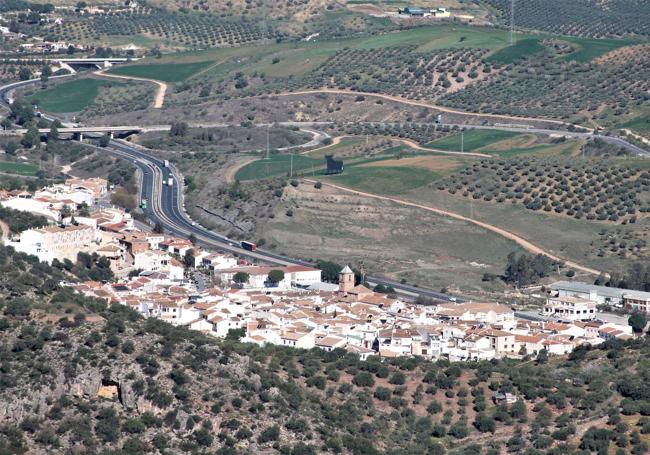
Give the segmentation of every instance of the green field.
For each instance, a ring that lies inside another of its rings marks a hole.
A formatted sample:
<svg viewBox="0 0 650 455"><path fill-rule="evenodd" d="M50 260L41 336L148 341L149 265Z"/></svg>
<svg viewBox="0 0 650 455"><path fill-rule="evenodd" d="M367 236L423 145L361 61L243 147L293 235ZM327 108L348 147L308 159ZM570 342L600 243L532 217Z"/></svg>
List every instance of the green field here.
<svg viewBox="0 0 650 455"><path fill-rule="evenodd" d="M28 163L1 162L0 162L0 172L15 174L26 176L34 176L39 169L36 165Z"/></svg>
<svg viewBox="0 0 650 455"><path fill-rule="evenodd" d="M646 135L650 134L650 114L646 114L632 119L626 122L621 125L622 127L631 129L640 134Z"/></svg>
<svg viewBox="0 0 650 455"><path fill-rule="evenodd" d="M136 77L153 79L171 83L183 81L209 66L213 62L205 61L200 62L186 63L169 63L139 64L116 67L110 70L109 73L119 75Z"/></svg>
<svg viewBox="0 0 650 455"><path fill-rule="evenodd" d="M594 39L571 37L562 37L561 39L574 45L579 49L563 57L567 60L574 60L578 62L587 62L618 48L639 43L641 41L630 39L619 40L615 39Z"/></svg>
<svg viewBox="0 0 650 455"><path fill-rule="evenodd" d="M289 176L292 168L295 176L298 173L310 173L313 167L315 172L325 166L325 161L322 159L316 159L301 155L295 155L285 154L270 155L269 159L260 159L246 165L236 173L235 178L240 181L251 180L256 180L280 176Z"/></svg>
<svg viewBox="0 0 650 455"><path fill-rule="evenodd" d="M100 87L122 84L122 82L111 81L89 78L85 78L62 83L46 90L35 93L27 98L29 101L38 105L41 110L57 113L68 112L77 112L82 110L92 103L98 95Z"/></svg>
<svg viewBox="0 0 650 455"><path fill-rule="evenodd" d="M535 38L531 38L518 41L518 42L513 45L504 48L489 56L486 61L493 63L504 64L509 64L521 58L533 55L542 51L545 48L539 43L539 39Z"/></svg>
<svg viewBox="0 0 650 455"><path fill-rule="evenodd" d="M498 130L489 130L473 129L463 133L463 152L473 152L479 149L503 140L511 139L522 134L520 133ZM429 143L424 146L447 151L461 151L461 132L454 135L442 138Z"/></svg>
<svg viewBox="0 0 650 455"><path fill-rule="evenodd" d="M556 156L559 155L570 156L577 153L583 142L579 140L574 140L553 144L539 144L529 147L520 148L516 147L506 150L486 150L486 152L503 158L510 158L518 155L533 154L537 156L543 155L546 156L552 155Z"/></svg>
<svg viewBox="0 0 650 455"><path fill-rule="evenodd" d="M485 153L505 158L526 154L545 155L570 155L577 152L582 142L578 140L569 140L565 142L553 143L536 143L535 135L499 130L483 130L475 129L464 132L463 147L464 152L476 152ZM427 143L425 147L449 151L461 151L461 133L446 137ZM532 138L531 144L526 138Z"/></svg>
<svg viewBox="0 0 650 455"><path fill-rule="evenodd" d="M352 187L372 193L392 195L397 195L406 193L420 187L424 186L438 178L440 174L426 169L414 167L382 166L365 167L361 166L347 166L342 174L326 177L334 183Z"/></svg>

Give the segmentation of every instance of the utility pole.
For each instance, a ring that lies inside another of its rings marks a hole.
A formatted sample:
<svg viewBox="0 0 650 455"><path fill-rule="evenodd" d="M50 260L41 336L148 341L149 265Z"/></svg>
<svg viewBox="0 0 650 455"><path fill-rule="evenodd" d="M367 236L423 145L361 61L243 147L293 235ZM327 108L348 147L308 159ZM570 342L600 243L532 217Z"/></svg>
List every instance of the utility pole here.
<svg viewBox="0 0 650 455"><path fill-rule="evenodd" d="M266 158L268 161L269 157L269 152L270 148L269 143L270 145L269 138L269 133L270 125L271 124L267 125L266 138Z"/></svg>
<svg viewBox="0 0 650 455"><path fill-rule="evenodd" d="M464 152L464 131L461 131L461 153Z"/></svg>
<svg viewBox="0 0 650 455"><path fill-rule="evenodd" d="M293 173L293 153L292 151L290 158L290 178L292 177Z"/></svg>
<svg viewBox="0 0 650 455"><path fill-rule="evenodd" d="M510 21L509 40L509 44L514 44L514 16L515 0L511 0L510 3Z"/></svg>
<svg viewBox="0 0 650 455"><path fill-rule="evenodd" d="M270 37L268 36L267 19L267 2L266 0L262 0L262 20L260 26L263 41L267 41Z"/></svg>

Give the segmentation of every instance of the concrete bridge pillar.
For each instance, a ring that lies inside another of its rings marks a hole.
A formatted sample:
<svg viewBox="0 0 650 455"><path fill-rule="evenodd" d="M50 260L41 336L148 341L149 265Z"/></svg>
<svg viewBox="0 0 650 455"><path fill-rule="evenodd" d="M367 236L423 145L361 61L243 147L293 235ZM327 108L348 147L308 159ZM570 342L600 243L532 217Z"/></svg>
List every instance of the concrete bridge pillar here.
<svg viewBox="0 0 650 455"><path fill-rule="evenodd" d="M112 132L109 132L109 135L112 140L114 137L114 132L110 131Z"/></svg>
<svg viewBox="0 0 650 455"><path fill-rule="evenodd" d="M79 142L83 142L84 137L83 134L84 133L79 133Z"/></svg>

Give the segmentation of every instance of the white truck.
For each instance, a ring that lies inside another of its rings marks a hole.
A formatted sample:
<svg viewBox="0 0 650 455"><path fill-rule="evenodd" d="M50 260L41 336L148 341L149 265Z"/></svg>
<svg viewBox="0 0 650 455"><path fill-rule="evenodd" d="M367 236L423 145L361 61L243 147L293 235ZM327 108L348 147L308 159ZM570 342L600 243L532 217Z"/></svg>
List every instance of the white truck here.
<svg viewBox="0 0 650 455"><path fill-rule="evenodd" d="M167 182L168 186L173 186L173 185L174 180L172 176L168 177Z"/></svg>
<svg viewBox="0 0 650 455"><path fill-rule="evenodd" d="M168 160L164 160L164 167L167 168L169 167L169 162Z"/></svg>

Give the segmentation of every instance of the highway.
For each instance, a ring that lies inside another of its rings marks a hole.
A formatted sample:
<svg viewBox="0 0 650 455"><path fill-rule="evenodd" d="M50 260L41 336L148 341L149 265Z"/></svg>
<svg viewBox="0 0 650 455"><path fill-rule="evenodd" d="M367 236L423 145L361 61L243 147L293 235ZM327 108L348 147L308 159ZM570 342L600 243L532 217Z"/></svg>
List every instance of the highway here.
<svg viewBox="0 0 650 455"><path fill-rule="evenodd" d="M148 218L162 225L165 230L175 235L187 238L192 234L196 239L198 244L213 249L228 252L259 261L279 265L288 265L295 264L300 265L313 266L313 264L260 249L251 252L240 247L239 243L217 233L208 230L193 222L184 211L182 200L182 179L174 167L166 168L163 161L123 141L113 140L107 148L87 145L131 161L141 170L142 176L140 199L145 198L149 200L150 204L145 213ZM411 298L420 296L446 301L464 302L464 299L442 293L397 282L380 277L368 276L367 280L370 285L382 284L386 286L392 286L399 294ZM171 187L162 183L170 177L174 180Z"/></svg>

